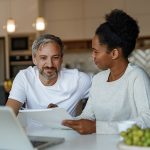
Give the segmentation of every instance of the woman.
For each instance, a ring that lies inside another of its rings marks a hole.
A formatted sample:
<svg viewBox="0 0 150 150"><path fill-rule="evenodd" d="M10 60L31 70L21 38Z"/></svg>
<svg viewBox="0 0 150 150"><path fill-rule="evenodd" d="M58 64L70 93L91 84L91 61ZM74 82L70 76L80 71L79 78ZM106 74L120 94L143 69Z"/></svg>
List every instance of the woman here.
<svg viewBox="0 0 150 150"><path fill-rule="evenodd" d="M118 128L120 123L128 121L132 121L142 127L150 127L150 106L149 102L150 98L150 81L148 75L139 67L128 62L128 57L131 53L135 47L136 40L139 32L139 28L136 21L131 17L123 11L115 9L110 14L106 15L106 21L97 28L94 38L92 40L93 58L96 65L101 69L106 70L101 72L94 76L89 99L85 108L82 114L77 118L79 120L67 120L63 121L63 125L70 127L82 134L98 133L99 134L118 134L119 132Z"/></svg>

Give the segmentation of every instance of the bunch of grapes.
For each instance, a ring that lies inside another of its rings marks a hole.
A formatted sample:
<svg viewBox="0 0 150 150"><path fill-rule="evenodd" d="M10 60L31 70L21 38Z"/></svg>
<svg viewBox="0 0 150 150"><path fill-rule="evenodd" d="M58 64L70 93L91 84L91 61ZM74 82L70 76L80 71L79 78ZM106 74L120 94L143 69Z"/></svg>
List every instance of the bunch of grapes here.
<svg viewBox="0 0 150 150"><path fill-rule="evenodd" d="M150 128L141 129L139 126L135 125L131 126L133 127L127 129L126 131L122 131L120 134L123 138L124 143L128 145L132 145L146 147L150 147Z"/></svg>

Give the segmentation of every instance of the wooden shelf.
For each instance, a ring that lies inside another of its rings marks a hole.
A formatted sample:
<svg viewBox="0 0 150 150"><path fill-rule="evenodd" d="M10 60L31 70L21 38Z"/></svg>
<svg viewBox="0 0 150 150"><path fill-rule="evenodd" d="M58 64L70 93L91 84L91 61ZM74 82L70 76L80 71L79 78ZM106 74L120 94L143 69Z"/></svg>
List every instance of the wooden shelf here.
<svg viewBox="0 0 150 150"><path fill-rule="evenodd" d="M89 39L87 40L77 40L67 41L63 41L64 45L64 52L82 52L89 51L91 48L91 40Z"/></svg>
<svg viewBox="0 0 150 150"><path fill-rule="evenodd" d="M142 36L143 37L139 37L137 40L136 45L136 49L143 49L144 50L145 49L149 49L150 47L150 36Z"/></svg>
<svg viewBox="0 0 150 150"><path fill-rule="evenodd" d="M10 51L10 56L21 56L32 55L32 51L31 50L27 50L21 51L17 50L19 51Z"/></svg>
<svg viewBox="0 0 150 150"><path fill-rule="evenodd" d="M10 64L11 66L22 65L33 65L33 62L31 61L11 61Z"/></svg>

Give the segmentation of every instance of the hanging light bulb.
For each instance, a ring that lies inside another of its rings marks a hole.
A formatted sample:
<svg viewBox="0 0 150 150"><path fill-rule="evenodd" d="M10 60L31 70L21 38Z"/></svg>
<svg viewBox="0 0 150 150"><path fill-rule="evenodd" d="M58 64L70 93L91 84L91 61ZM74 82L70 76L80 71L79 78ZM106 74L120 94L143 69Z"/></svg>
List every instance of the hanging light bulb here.
<svg viewBox="0 0 150 150"><path fill-rule="evenodd" d="M44 31L45 30L46 22L45 24L45 19L42 17L38 17L36 20L35 27L37 31Z"/></svg>
<svg viewBox="0 0 150 150"><path fill-rule="evenodd" d="M15 20L11 18L7 20L7 25L6 26L7 32L11 33L15 32L16 28Z"/></svg>
<svg viewBox="0 0 150 150"><path fill-rule="evenodd" d="M3 26L3 28L7 30L8 33L12 33L15 32L16 28L16 25L15 20L11 17L12 13L11 15L12 11L11 0L7 1L10 3L8 3L9 9L8 7L9 13L9 19L7 21L6 25Z"/></svg>

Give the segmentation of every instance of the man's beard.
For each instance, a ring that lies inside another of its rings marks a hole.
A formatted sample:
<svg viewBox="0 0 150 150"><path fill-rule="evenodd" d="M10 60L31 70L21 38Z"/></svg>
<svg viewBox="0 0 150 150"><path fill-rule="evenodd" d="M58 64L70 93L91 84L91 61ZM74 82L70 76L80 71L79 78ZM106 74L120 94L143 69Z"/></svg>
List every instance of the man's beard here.
<svg viewBox="0 0 150 150"><path fill-rule="evenodd" d="M47 67L43 67L45 68L39 69L40 76L41 75L44 79L48 80L48 81L53 79L57 77L58 76L58 72L56 68L52 67L51 68ZM50 69L52 71L48 74L47 74L43 71L46 69Z"/></svg>

